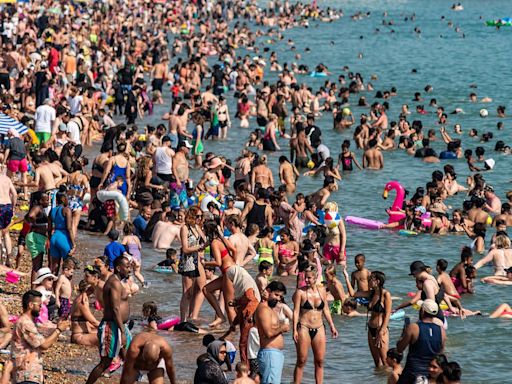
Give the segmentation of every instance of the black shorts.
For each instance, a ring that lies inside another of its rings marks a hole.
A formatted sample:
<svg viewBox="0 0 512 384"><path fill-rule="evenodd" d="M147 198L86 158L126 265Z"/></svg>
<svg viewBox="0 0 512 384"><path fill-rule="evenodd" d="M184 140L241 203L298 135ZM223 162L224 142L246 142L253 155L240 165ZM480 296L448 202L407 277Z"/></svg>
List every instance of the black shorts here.
<svg viewBox="0 0 512 384"><path fill-rule="evenodd" d="M196 270L184 272L180 272L181 275L187 277L192 278L196 278L200 276L199 270L198 269L194 269Z"/></svg>
<svg viewBox="0 0 512 384"><path fill-rule="evenodd" d="M167 182L171 182L175 181L175 179L172 174L167 174L157 173L157 176L163 181Z"/></svg>
<svg viewBox="0 0 512 384"><path fill-rule="evenodd" d="M257 123L259 127L266 127L268 120L266 118L259 116L257 118Z"/></svg>
<svg viewBox="0 0 512 384"><path fill-rule="evenodd" d="M100 177L92 176L91 177L89 183L91 188L96 189L100 186L101 179Z"/></svg>
<svg viewBox="0 0 512 384"><path fill-rule="evenodd" d="M153 79L152 84L153 91L158 91L162 92L164 80L162 79Z"/></svg>

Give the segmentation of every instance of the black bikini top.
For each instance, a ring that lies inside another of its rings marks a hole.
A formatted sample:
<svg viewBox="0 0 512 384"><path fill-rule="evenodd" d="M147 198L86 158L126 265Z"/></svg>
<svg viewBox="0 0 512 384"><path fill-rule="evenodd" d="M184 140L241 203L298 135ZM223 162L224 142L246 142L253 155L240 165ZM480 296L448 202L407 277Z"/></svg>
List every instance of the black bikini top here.
<svg viewBox="0 0 512 384"><path fill-rule="evenodd" d="M317 307L313 307L309 301L308 297L301 307L301 309L308 310L312 310L314 309L320 311L324 309L325 305L324 301L322 299L321 302ZM306 291L306 296L308 295Z"/></svg>
<svg viewBox="0 0 512 384"><path fill-rule="evenodd" d="M372 292L372 297L370 298L370 302L368 305L368 310L369 312L380 313L385 313L385 309L381 302L381 298L373 305L371 305L371 302L373 297L373 293Z"/></svg>

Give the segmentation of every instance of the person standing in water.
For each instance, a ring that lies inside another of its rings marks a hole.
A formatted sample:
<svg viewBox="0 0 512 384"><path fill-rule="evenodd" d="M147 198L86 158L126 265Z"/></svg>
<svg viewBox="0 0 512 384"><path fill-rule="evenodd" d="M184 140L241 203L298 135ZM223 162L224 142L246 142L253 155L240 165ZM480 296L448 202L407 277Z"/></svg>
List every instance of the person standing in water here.
<svg viewBox="0 0 512 384"><path fill-rule="evenodd" d="M115 272L107 279L103 288L103 296L104 312L103 317L98 328L98 336L100 343L100 363L92 370L85 384L94 384L112 362L115 357L119 356L124 359L131 340L131 335L126 324L129 320L130 308L128 300L129 294L122 281L128 278L131 272L131 264L126 256L118 256L114 262L114 268Z"/></svg>
<svg viewBox="0 0 512 384"><path fill-rule="evenodd" d="M305 270L305 278L306 286L302 288L297 289L293 297L294 306L293 325L293 337L296 344L297 352L297 359L294 372L294 383L301 383L303 378L303 373L307 358L309 346L313 349L316 383L323 383L324 361L326 349L326 333L323 319L325 318L330 326L332 337L337 338L338 332L333 322L327 300L327 294L325 288L319 288L316 284L318 271L315 265L308 265Z"/></svg>

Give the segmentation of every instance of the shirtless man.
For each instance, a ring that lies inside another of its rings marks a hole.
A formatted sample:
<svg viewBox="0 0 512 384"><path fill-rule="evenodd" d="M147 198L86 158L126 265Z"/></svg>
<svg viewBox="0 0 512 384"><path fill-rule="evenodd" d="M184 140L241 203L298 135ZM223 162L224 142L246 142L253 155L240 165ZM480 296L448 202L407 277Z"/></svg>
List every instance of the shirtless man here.
<svg viewBox="0 0 512 384"><path fill-rule="evenodd" d="M130 309L128 299L128 293L122 284L122 280L127 279L131 271L131 264L127 257L119 256L114 261L114 272L105 283L103 290L104 309L104 313L98 329L98 333L100 342L100 363L93 370L87 379L86 384L94 384L112 362L113 359L119 355L121 358L125 358L126 351L131 341L131 335L125 323L129 320Z"/></svg>
<svg viewBox="0 0 512 384"><path fill-rule="evenodd" d="M12 245L9 228L13 214L13 210L16 205L17 199L17 192L10 178L1 172L0 177L0 219L1 241L6 250L5 259L3 257L0 252L0 264L6 263L9 266L9 260L12 250ZM3 171L4 164L0 166L0 171Z"/></svg>
<svg viewBox="0 0 512 384"><path fill-rule="evenodd" d="M172 221L174 217L172 212L169 212L164 215L163 220L158 221L153 229L153 233L151 237L154 249L169 249L176 239L181 244L180 233L181 226L176 224Z"/></svg>
<svg viewBox="0 0 512 384"><path fill-rule="evenodd" d="M286 186L286 193L290 194L294 193L296 189L296 180L299 178L300 174L294 165L288 161L288 160L285 156L281 156L279 159L280 166L279 171L280 180L282 184Z"/></svg>
<svg viewBox="0 0 512 384"><path fill-rule="evenodd" d="M297 168L306 168L309 161L308 152L311 154L314 153L314 150L310 144L306 135L305 128L300 124L297 128L297 134L296 143L293 147L296 156L295 160L295 164ZM294 157L292 156L292 162Z"/></svg>
<svg viewBox="0 0 512 384"><path fill-rule="evenodd" d="M376 121L372 124L371 128L380 128L385 131L388 127L388 119L384 106L383 106L379 104L376 108L376 112L380 115L379 116Z"/></svg>
<svg viewBox="0 0 512 384"><path fill-rule="evenodd" d="M250 244L249 239L243 234L241 230L241 226L240 217L237 215L229 215L225 220L225 226L232 234L229 239L231 243L236 250L235 261L239 266L244 266L253 259L256 254L254 247Z"/></svg>
<svg viewBox="0 0 512 384"><path fill-rule="evenodd" d="M44 192L54 190L60 185L62 181L62 177L55 177L52 167L45 157L41 157L36 155L31 158L35 167L35 176L33 181L23 186L32 187L36 187L40 191Z"/></svg>
<svg viewBox="0 0 512 384"><path fill-rule="evenodd" d="M178 188L182 188L182 183L186 183L189 179L189 164L187 158L190 152L190 150L193 146L186 140L181 142L178 146L177 150L173 159L172 168L172 173L176 179L176 185Z"/></svg>
<svg viewBox="0 0 512 384"><path fill-rule="evenodd" d="M164 57L161 62L162 63L158 62L153 66L152 77L152 86L153 92L156 91L162 92L164 82L167 77L167 71L168 59Z"/></svg>
<svg viewBox="0 0 512 384"><path fill-rule="evenodd" d="M263 154L259 159L259 164L255 167L253 169L251 176L251 184L253 191L255 187L256 183L260 183L263 189L270 187L274 187L274 182L272 173L271 169L267 165L267 157Z"/></svg>
<svg viewBox="0 0 512 384"><path fill-rule="evenodd" d="M125 363L123 369L120 384L132 384L139 381L138 378L140 374L147 374L148 378L150 384L163 384L166 371L171 384L176 383L175 372L172 354L172 349L164 338L158 335L155 330L150 330L142 332L134 337L128 349Z"/></svg>
<svg viewBox="0 0 512 384"><path fill-rule="evenodd" d="M335 191L337 189L337 185L334 178L331 176L327 176L324 180L323 187L319 190L311 195L312 200L316 205L318 209L323 209L323 208L327 201L330 196L331 192Z"/></svg>
<svg viewBox="0 0 512 384"><path fill-rule="evenodd" d="M377 147L378 143L376 139L371 139L368 143L369 148L364 152L363 159L363 168L366 168L376 170L383 169L384 165L384 161L382 153Z"/></svg>
<svg viewBox="0 0 512 384"><path fill-rule="evenodd" d="M273 310L279 301L281 303L286 293L286 288L282 282L278 281L272 281L267 287L262 302L259 304L254 317L260 340L260 349L258 355L258 359L261 378L261 384L277 383L281 383L281 378L284 361L284 356L283 352L284 346L284 339L282 334L289 331L289 322L285 321L281 322L278 317L277 313Z"/></svg>

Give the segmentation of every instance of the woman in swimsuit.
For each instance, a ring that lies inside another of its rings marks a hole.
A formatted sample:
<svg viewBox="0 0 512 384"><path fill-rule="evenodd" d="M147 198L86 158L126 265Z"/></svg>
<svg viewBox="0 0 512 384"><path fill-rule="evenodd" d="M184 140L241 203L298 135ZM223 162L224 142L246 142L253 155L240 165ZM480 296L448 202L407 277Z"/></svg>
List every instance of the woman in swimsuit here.
<svg viewBox="0 0 512 384"><path fill-rule="evenodd" d="M297 275L297 257L299 253L299 246L297 242L293 238L289 229L287 228L282 228L279 232L281 239L274 247L274 254L277 254L279 259L278 271L281 276Z"/></svg>
<svg viewBox="0 0 512 384"><path fill-rule="evenodd" d="M91 197L95 196L99 186L100 186L102 177L104 173L106 165L108 162L111 155L111 151L105 148L101 148L100 153L94 160L92 165L92 169L90 181L91 193Z"/></svg>
<svg viewBox="0 0 512 384"><path fill-rule="evenodd" d="M201 113L196 113L192 115L192 120L195 125L194 129L192 133L192 144L193 148L192 153L195 159L195 167L199 169L202 165L202 154L204 150L203 143L202 141L204 137L204 128L205 119Z"/></svg>
<svg viewBox="0 0 512 384"><path fill-rule="evenodd" d="M118 176L123 176L124 182L120 189L124 196L130 197L131 187L131 169L129 165L129 156L126 152L126 143L120 142L117 146L117 154L111 158L105 167L105 171L100 182L100 186L109 178L109 183L113 183Z"/></svg>
<svg viewBox="0 0 512 384"><path fill-rule="evenodd" d="M31 207L24 220L27 225L23 227L22 232L27 231L25 238L26 245L32 260L32 273L31 282L35 279L36 273L39 269L43 267L43 258L46 253L46 245L48 238L48 217L45 210L49 205L49 198L47 194L40 191L36 191L31 196Z"/></svg>
<svg viewBox="0 0 512 384"><path fill-rule="evenodd" d="M201 261L203 252L206 246L205 241L205 237L201 228L203 214L199 207L193 206L188 211L185 218L185 223L180 230L180 237L182 244L180 261L178 267L179 272L182 276L182 297L180 303L180 311L181 321L187 321L188 318L193 319L197 318L204 298L202 292L205 280L204 268Z"/></svg>
<svg viewBox="0 0 512 384"><path fill-rule="evenodd" d="M318 271L315 265L311 265L306 268L305 273L306 286L303 288L298 288L294 294L293 299L294 306L293 327L293 337L296 344L297 354L297 359L294 374L294 383L301 383L304 369L307 360L309 345L313 349L316 382L321 384L323 380L323 366L326 347L326 333L323 319L325 318L330 326L332 337L337 339L338 333L333 322L327 302L327 294L324 287L316 285Z"/></svg>
<svg viewBox="0 0 512 384"><path fill-rule="evenodd" d="M506 303L504 303L497 307L497 309L488 317L493 318L499 318L512 319L512 310L511 306Z"/></svg>
<svg viewBox="0 0 512 384"><path fill-rule="evenodd" d="M132 257L133 274L140 282L145 287L145 280L141 273L141 244L136 232L135 226L130 222L126 222L124 226L123 231L124 236L122 241L122 245L126 248L127 251Z"/></svg>
<svg viewBox="0 0 512 384"><path fill-rule="evenodd" d="M389 333L388 328L392 306L392 299L389 291L384 288L385 278L385 274L379 271L374 271L370 273L369 282L369 291L364 291L356 292L354 296L367 298L369 300L368 307L368 313L369 319L367 323L369 348L373 358L376 367L386 366L386 360L389 341Z"/></svg>
<svg viewBox="0 0 512 384"><path fill-rule="evenodd" d="M362 169L358 162L354 153L350 151L350 140L345 140L342 144L341 149L342 151L338 158L337 168L339 168L340 164L342 165L342 170L350 172L354 169L352 164L355 164L361 171Z"/></svg>
<svg viewBox="0 0 512 384"><path fill-rule="evenodd" d="M453 233L457 233L457 234L466 232L465 231L462 225L466 224L468 227L472 227L474 224L466 218L464 218L462 211L459 209L455 209L452 213L452 219L449 226L449 232Z"/></svg>
<svg viewBox="0 0 512 384"><path fill-rule="evenodd" d="M71 342L79 345L90 346L98 346L99 342L97 334L97 329L100 322L95 318L90 309L88 292L89 284L84 280L79 282L78 291L78 296L74 298L70 316L71 314Z"/></svg>
<svg viewBox="0 0 512 384"><path fill-rule="evenodd" d="M222 323L226 320L219 302L213 293L221 289L224 297L225 310L231 324L236 315L234 308L226 305L234 300L234 290L232 282L226 278L225 274L230 267L236 264L232 255L236 255L236 250L230 242L222 236L215 221L209 221L204 224L205 234L210 244L210 251L213 261L209 261L205 263L205 267L216 267L221 268L222 276L208 283L203 289L204 294L210 304L216 312L216 316L213 322L208 325L211 327L215 327Z"/></svg>
<svg viewBox="0 0 512 384"><path fill-rule="evenodd" d="M83 172L82 162L76 161L71 164L71 172L68 176L68 191L69 207L72 212L72 224L74 233L77 233L79 223L83 208L85 205L83 201L84 195L90 191L88 177Z"/></svg>
<svg viewBox="0 0 512 384"><path fill-rule="evenodd" d="M274 229L271 227L266 227L261 230L257 236L258 240L256 244L256 249L259 256L258 260L258 264L263 261L267 261L274 265L278 265L279 261L277 252L275 252L276 248L275 242L273 240Z"/></svg>
<svg viewBox="0 0 512 384"><path fill-rule="evenodd" d="M506 276L505 269L512 267L512 249L510 249L511 243L510 239L505 235L497 235L495 243L496 248L491 250L487 255L478 261L475 265L475 267L477 270L488 263L492 261L494 266L494 276Z"/></svg>

